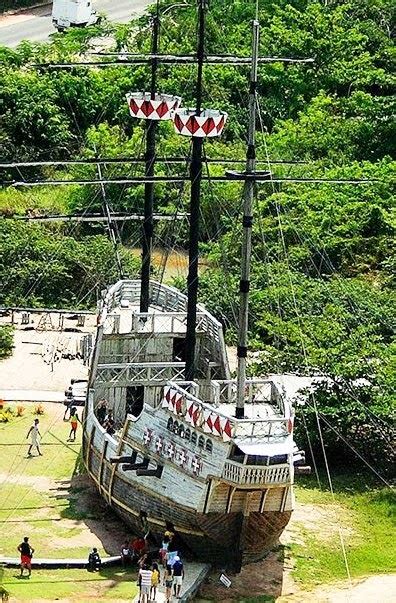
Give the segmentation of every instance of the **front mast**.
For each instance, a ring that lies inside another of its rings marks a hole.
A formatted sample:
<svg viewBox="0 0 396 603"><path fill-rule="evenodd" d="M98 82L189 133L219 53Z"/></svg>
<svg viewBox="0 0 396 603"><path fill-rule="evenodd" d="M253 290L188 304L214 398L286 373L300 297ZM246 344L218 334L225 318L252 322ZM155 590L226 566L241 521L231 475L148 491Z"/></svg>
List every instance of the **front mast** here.
<svg viewBox="0 0 396 603"><path fill-rule="evenodd" d="M240 294L239 323L237 355L238 359L237 380L237 391L236 418L244 418L244 406L246 378L248 325L251 251L252 245L253 203L256 185L254 177L247 177L244 186L244 197L243 218L242 222L243 228L242 256L241 267ZM245 176L253 175L256 170L256 150L255 143L256 121L256 97L259 42L259 22L254 20L253 25L252 58L249 97L249 121L247 157Z"/></svg>
<svg viewBox="0 0 396 603"><path fill-rule="evenodd" d="M142 254L141 277L140 312L144 313L148 312L150 301L150 296L149 292L153 233L154 182L145 182L144 211L144 220L142 226ZM155 120L147 120L146 127L145 176L151 178L154 174L155 150L155 139L157 124ZM159 6L157 2L157 9L153 21L152 44L152 54L156 55L158 51L159 23ZM155 57L151 59L151 76L150 91L151 99L154 100L156 91L156 80L158 61Z"/></svg>

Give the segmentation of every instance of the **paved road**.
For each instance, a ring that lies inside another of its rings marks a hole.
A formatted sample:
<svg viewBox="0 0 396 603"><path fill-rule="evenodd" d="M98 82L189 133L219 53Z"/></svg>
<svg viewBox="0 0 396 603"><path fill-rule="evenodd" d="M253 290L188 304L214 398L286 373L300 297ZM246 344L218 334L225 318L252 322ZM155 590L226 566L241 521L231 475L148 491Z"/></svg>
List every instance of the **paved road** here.
<svg viewBox="0 0 396 603"><path fill-rule="evenodd" d="M0 17L0 45L5 45L11 47L17 46L21 41L26 39L32 41L43 41L48 40L49 35L55 32L52 24L51 13L51 4L49 6L22 12L21 14L4 17ZM132 17L143 13L146 6L152 3L148 0L95 0L94 7L97 12L105 13L112 21L121 22L128 22Z"/></svg>

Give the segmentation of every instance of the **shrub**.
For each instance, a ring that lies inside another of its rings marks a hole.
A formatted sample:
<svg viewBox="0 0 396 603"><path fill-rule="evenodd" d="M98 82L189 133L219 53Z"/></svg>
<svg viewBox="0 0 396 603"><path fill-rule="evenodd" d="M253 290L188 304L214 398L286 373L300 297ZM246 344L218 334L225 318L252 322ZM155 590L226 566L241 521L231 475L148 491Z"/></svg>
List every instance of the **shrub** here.
<svg viewBox="0 0 396 603"><path fill-rule="evenodd" d="M44 408L44 406L40 403L34 407L33 414L36 415L43 415L45 411Z"/></svg>
<svg viewBox="0 0 396 603"><path fill-rule="evenodd" d="M25 407L21 405L18 405L16 409L16 415L17 417L21 417L23 414L25 410Z"/></svg>

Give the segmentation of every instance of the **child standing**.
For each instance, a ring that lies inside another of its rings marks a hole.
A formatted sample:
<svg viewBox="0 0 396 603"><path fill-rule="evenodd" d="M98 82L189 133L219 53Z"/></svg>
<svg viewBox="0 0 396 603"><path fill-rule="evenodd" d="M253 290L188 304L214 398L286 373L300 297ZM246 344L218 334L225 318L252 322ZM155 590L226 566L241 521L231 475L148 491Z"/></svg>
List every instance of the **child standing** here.
<svg viewBox="0 0 396 603"><path fill-rule="evenodd" d="M71 428L69 436L68 441L75 441L78 422L80 422L81 423L78 416L76 408L74 407L71 411L70 422Z"/></svg>
<svg viewBox="0 0 396 603"><path fill-rule="evenodd" d="M160 574L159 570L158 565L157 563L153 563L152 568L151 585L150 596L150 600L155 601L156 599L157 588L159 584L160 580Z"/></svg>

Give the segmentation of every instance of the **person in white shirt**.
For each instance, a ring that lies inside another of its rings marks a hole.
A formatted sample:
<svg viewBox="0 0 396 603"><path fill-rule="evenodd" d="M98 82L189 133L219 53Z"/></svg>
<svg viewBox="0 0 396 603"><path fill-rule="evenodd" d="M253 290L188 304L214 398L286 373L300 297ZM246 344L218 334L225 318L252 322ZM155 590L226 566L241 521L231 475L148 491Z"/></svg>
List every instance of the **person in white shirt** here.
<svg viewBox="0 0 396 603"><path fill-rule="evenodd" d="M39 445L39 439L41 438L41 434L39 430L39 419L35 419L33 424L30 428L26 437L26 439L31 438L31 442L29 446L28 453L27 453L29 457L32 456L31 451L34 446L37 450L39 455L42 456Z"/></svg>
<svg viewBox="0 0 396 603"><path fill-rule="evenodd" d="M149 603L150 590L152 585L152 571L150 570L148 565L144 565L139 572L139 582L140 590L139 603Z"/></svg>

